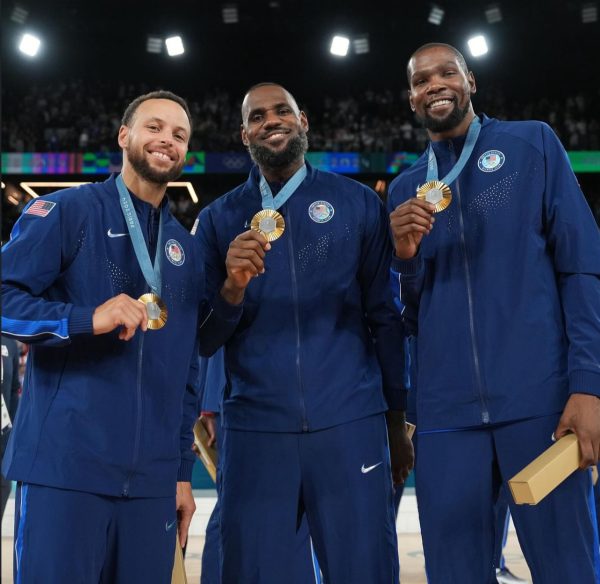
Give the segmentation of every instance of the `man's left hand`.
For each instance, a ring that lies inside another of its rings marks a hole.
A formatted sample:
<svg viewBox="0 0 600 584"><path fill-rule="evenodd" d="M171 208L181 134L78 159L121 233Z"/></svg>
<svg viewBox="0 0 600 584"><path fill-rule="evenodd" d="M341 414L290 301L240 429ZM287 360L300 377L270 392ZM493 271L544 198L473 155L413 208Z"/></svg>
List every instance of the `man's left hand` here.
<svg viewBox="0 0 600 584"><path fill-rule="evenodd" d="M554 434L557 441L570 431L576 434L579 444L581 455L580 469L584 469L599 463L600 456L600 398L594 395L575 393L570 396Z"/></svg>
<svg viewBox="0 0 600 584"><path fill-rule="evenodd" d="M414 466L414 451L412 441L408 436L407 431L404 412L396 411L388 411L386 415L391 463L393 484L398 485L403 484Z"/></svg>
<svg viewBox="0 0 600 584"><path fill-rule="evenodd" d="M196 509L196 507L192 491L191 482L177 482L176 499L176 506L178 518L178 534L181 547L184 548L187 541L188 532L192 517Z"/></svg>

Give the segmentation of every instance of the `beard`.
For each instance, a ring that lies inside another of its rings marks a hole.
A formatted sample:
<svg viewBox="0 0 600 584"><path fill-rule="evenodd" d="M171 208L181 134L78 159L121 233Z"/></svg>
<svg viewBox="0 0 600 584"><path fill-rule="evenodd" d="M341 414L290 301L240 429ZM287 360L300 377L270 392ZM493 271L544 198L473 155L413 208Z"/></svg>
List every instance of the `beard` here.
<svg viewBox="0 0 600 584"><path fill-rule="evenodd" d="M297 135L291 138L283 150L276 152L267 147L249 143L248 148L252 160L260 167L271 169L280 169L290 165L307 152L308 148L307 132L301 131Z"/></svg>
<svg viewBox="0 0 600 584"><path fill-rule="evenodd" d="M440 119L432 117L426 113L422 116L415 113L415 116L418 122L426 129L435 133L443 132L451 130L458 126L464 119L469 111L470 107L470 103L469 101L462 110L456 102L451 112L444 118Z"/></svg>
<svg viewBox="0 0 600 584"><path fill-rule="evenodd" d="M142 151L139 155L131 150L128 150L127 154L129 162L137 174L149 182L157 184L166 184L179 178L182 172L185 161L185 157L180 163L168 170L158 170L152 167L146 159Z"/></svg>

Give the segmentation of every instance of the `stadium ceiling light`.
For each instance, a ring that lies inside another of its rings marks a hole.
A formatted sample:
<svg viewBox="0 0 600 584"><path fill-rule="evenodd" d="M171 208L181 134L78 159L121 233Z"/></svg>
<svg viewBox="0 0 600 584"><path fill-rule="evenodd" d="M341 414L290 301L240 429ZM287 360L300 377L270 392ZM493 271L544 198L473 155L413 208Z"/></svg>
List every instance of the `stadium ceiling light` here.
<svg viewBox="0 0 600 584"><path fill-rule="evenodd" d="M160 54L162 51L163 43L163 39L160 37L148 35L147 40L146 49L148 53L156 54Z"/></svg>
<svg viewBox="0 0 600 584"><path fill-rule="evenodd" d="M429 13L428 20L429 23L439 26L442 22L445 14L445 10L439 6L434 4L431 8Z"/></svg>
<svg viewBox="0 0 600 584"><path fill-rule="evenodd" d="M175 182L169 182L168 185L169 188L176 187L182 187L186 188L190 197L194 203L198 203L199 200L192 183L189 181L177 181Z"/></svg>
<svg viewBox="0 0 600 584"><path fill-rule="evenodd" d="M338 56L343 57L347 56L349 48L350 43L350 39L348 37L336 35L332 39L330 49L331 54Z"/></svg>
<svg viewBox="0 0 600 584"><path fill-rule="evenodd" d="M184 54L185 51L182 38L181 36L174 36L168 37L165 41L165 43L168 55L172 57Z"/></svg>
<svg viewBox="0 0 600 584"><path fill-rule="evenodd" d="M492 4L487 7L485 11L485 16L488 23L491 24L497 23L502 21L502 15L500 7L498 4Z"/></svg>
<svg viewBox="0 0 600 584"><path fill-rule="evenodd" d="M38 53L39 49L41 45L41 40L37 37L29 33L25 33L21 38L19 45L19 50L24 54L30 57L35 57Z"/></svg>
<svg viewBox="0 0 600 584"><path fill-rule="evenodd" d="M593 23L597 22L598 18L598 10L597 3L588 3L583 5L581 11L581 15L582 23L586 24Z"/></svg>
<svg viewBox="0 0 600 584"><path fill-rule="evenodd" d="M223 6L222 11L222 19L225 24L235 24L239 22L239 15L238 8L236 4L228 4Z"/></svg>
<svg viewBox="0 0 600 584"><path fill-rule="evenodd" d="M19 182L19 186L29 194L32 198L37 198L41 195L35 191L33 187L38 188L65 188L78 186L88 184L88 182L60 181L51 181L47 182L39 181L27 181L23 182Z"/></svg>
<svg viewBox="0 0 600 584"><path fill-rule="evenodd" d="M25 8L19 5L15 5L11 14L10 20L18 24L25 24L29 13Z"/></svg>
<svg viewBox="0 0 600 584"><path fill-rule="evenodd" d="M41 188L46 189L50 188L54 189L59 188L66 188L89 184L89 182L63 181L27 181L23 182L20 182L20 187L35 199L41 195L36 190ZM187 181L176 181L174 182L169 182L167 187L182 187L186 188L190 197L194 203L198 203L199 200L191 182Z"/></svg>
<svg viewBox="0 0 600 584"><path fill-rule="evenodd" d="M478 36L471 37L468 41L468 45L470 52L473 57L479 57L485 55L489 51L486 39L483 35L476 35Z"/></svg>
<svg viewBox="0 0 600 584"><path fill-rule="evenodd" d="M370 49L369 37L368 34L363 34L353 39L353 46L355 54L365 54L369 53Z"/></svg>

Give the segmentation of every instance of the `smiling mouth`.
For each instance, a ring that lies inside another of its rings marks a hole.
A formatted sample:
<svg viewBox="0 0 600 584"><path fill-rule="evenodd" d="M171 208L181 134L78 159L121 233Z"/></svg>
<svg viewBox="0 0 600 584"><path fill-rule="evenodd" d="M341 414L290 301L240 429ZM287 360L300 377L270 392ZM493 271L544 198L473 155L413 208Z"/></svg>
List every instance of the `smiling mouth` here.
<svg viewBox="0 0 600 584"><path fill-rule="evenodd" d="M156 151L151 151L149 154L154 157L160 159L158 160L167 161L172 161L172 158L166 154L162 152Z"/></svg>
<svg viewBox="0 0 600 584"><path fill-rule="evenodd" d="M454 100L447 98L441 98L443 99L439 99L435 100L428 105L428 109L433 110L447 106L452 104Z"/></svg>
<svg viewBox="0 0 600 584"><path fill-rule="evenodd" d="M275 142L280 140L287 136L288 132L280 131L275 132L271 133L264 138L264 141L269 142Z"/></svg>

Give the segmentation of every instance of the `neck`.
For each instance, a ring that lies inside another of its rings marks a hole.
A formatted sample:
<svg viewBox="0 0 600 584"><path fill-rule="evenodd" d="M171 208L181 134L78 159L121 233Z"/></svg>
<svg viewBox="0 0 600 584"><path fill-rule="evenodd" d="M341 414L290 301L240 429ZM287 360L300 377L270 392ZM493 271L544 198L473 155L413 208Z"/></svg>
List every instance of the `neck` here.
<svg viewBox="0 0 600 584"><path fill-rule="evenodd" d="M462 136L467 134L470 125L475 116L475 114L472 105L470 105L468 112L462 121L456 126L450 130L439 132L427 131L431 141L437 141L446 140Z"/></svg>
<svg viewBox="0 0 600 584"><path fill-rule="evenodd" d="M124 159L122 171L123 180L127 188L139 199L150 204L155 208L159 207L166 193L167 183L160 184L151 182L138 175L128 163Z"/></svg>
<svg viewBox="0 0 600 584"><path fill-rule="evenodd" d="M282 168L272 168L261 166L260 171L267 181L272 182L285 182L290 178L301 168L304 163L304 156L301 157L287 166Z"/></svg>

